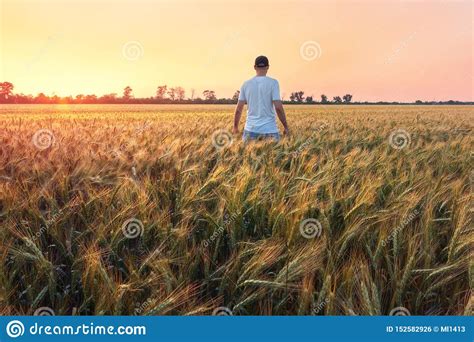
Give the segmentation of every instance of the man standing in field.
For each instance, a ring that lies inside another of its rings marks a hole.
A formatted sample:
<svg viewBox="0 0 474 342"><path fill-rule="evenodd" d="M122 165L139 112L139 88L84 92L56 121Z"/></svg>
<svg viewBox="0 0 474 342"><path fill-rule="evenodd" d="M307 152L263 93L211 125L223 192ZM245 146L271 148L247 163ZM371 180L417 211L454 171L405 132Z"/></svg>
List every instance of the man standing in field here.
<svg viewBox="0 0 474 342"><path fill-rule="evenodd" d="M280 136L276 121L276 114L283 125L285 135L289 134L289 130L285 113L280 96L279 84L277 80L266 76L269 68L269 62L267 57L263 56L256 57L254 68L256 72L256 76L245 82L241 88L237 106L235 110L233 133L239 133L238 127L244 105L247 104L247 116L243 134L243 141L271 138L278 141Z"/></svg>

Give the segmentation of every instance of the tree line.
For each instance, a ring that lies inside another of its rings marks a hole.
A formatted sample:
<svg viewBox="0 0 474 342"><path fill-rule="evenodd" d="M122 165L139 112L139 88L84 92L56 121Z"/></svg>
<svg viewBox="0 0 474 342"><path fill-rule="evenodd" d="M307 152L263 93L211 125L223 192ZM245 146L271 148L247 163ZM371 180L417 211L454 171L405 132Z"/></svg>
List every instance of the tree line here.
<svg viewBox="0 0 474 342"><path fill-rule="evenodd" d="M312 104L317 103L312 95L310 96L304 96L304 91L296 91L298 92L293 92L291 93L289 98L291 103L303 103ZM347 104L351 103L352 99L353 96L351 94L347 94L342 97L338 96L334 96L332 101L330 101L326 95L322 93L320 103L323 104L331 104L329 103L338 104L343 104L343 103Z"/></svg>
<svg viewBox="0 0 474 342"><path fill-rule="evenodd" d="M0 82L0 103L37 104L132 104L153 104L192 103L215 103L219 104L232 103L236 101L235 94L233 98L217 98L215 91L211 90L204 90L201 97L195 97L195 90L191 89L191 97L187 97L184 88L179 86L173 87L169 87L165 85L158 86L153 97L140 98L133 96L133 90L130 86L126 86L123 90L122 94L111 93L100 96L93 94L79 94L74 97L70 96L61 97L57 95L50 96L40 93L35 96L31 95L19 94L13 93L14 85L10 82Z"/></svg>
<svg viewBox="0 0 474 342"><path fill-rule="evenodd" d="M133 89L129 86L125 87L121 95L114 93L105 94L101 96L93 94L79 94L74 97L72 96L61 97L56 95L48 96L41 92L37 96L14 93L14 85L10 82L0 82L0 103L23 104L233 104L237 103L240 93L237 89L231 98L218 98L214 90L207 89L202 92L200 96L196 96L196 89L191 89L190 96L186 97L186 93L184 87L176 86L161 85L156 88L154 96L143 98L138 98L133 95ZM352 102L353 95L349 94L342 96L334 96L331 101L325 94L320 95L320 101L316 101L313 95L305 96L303 91L290 92L289 100L282 99L285 104L376 104L412 104L414 103L391 102L382 101L376 102ZM413 104L474 104L473 102L449 101L425 101L418 100Z"/></svg>

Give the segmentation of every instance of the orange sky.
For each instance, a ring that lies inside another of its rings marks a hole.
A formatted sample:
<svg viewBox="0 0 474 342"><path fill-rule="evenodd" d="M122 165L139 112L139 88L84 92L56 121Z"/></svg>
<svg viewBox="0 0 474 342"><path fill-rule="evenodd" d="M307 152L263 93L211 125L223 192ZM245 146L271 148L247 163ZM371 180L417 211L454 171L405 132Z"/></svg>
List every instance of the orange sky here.
<svg viewBox="0 0 474 342"><path fill-rule="evenodd" d="M219 97L230 97L243 81L253 75L252 67L255 56L263 53L269 57L271 66L269 75L279 79L282 93L288 98L289 92L301 89L308 95L325 93L330 97L352 93L355 101L396 100L402 101L455 99L473 101L473 2L469 1L275 1L255 0L251 1L131 0L124 1L100 0L91 1L65 0L0 0L1 7L0 80L14 83L16 92L67 95L94 93L100 95L113 92L121 94L124 87L129 84L138 98L154 95L157 84L182 85L188 97L193 87L199 96L204 89L214 89ZM306 42L317 42L317 58L302 54L301 47ZM133 51L123 53L125 43L137 41L142 54L134 61Z"/></svg>

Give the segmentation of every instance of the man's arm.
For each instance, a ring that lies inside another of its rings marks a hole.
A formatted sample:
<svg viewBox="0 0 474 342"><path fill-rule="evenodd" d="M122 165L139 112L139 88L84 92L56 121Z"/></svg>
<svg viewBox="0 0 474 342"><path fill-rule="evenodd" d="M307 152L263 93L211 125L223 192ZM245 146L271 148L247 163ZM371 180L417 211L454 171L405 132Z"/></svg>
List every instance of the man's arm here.
<svg viewBox="0 0 474 342"><path fill-rule="evenodd" d="M273 101L274 106L279 119L281 122L284 128L284 134L287 135L289 134L289 130L288 125L286 119L286 115L283 106L282 101L278 100L274 100L276 101Z"/></svg>
<svg viewBox="0 0 474 342"><path fill-rule="evenodd" d="M233 133L237 134L239 132L238 128L240 120L245 103L245 101L243 101L239 100L236 107L234 117L234 122Z"/></svg>

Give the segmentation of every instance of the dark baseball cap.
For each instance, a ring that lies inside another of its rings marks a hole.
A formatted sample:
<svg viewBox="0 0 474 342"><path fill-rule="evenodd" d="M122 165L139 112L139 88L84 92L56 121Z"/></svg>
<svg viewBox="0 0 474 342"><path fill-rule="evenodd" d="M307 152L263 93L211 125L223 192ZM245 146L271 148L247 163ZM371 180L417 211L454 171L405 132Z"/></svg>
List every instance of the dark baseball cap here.
<svg viewBox="0 0 474 342"><path fill-rule="evenodd" d="M255 60L255 66L258 67L267 67L269 66L269 62L267 57L265 56L258 56Z"/></svg>

